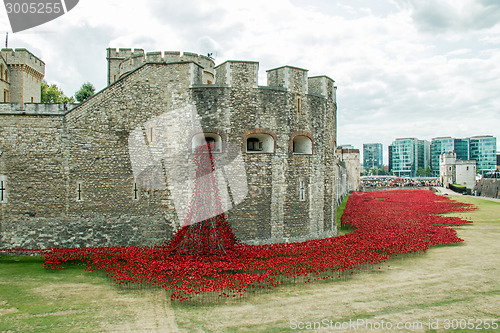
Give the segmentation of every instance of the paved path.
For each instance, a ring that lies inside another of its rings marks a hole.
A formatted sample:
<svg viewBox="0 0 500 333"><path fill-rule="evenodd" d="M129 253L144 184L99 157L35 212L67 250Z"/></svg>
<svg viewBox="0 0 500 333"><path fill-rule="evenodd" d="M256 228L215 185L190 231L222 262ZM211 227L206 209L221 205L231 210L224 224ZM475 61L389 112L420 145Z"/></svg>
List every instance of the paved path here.
<svg viewBox="0 0 500 333"><path fill-rule="evenodd" d="M449 189L442 187L434 187L438 192L438 193L443 195L460 196L464 196ZM472 197L491 201L500 202L500 199L487 197L481 196L470 196Z"/></svg>

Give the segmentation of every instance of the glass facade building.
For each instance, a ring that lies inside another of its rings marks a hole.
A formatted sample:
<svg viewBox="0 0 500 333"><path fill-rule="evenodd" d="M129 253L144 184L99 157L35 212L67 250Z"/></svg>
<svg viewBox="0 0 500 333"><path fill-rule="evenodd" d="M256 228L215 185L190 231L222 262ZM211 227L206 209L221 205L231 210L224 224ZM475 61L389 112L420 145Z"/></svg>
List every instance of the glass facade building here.
<svg viewBox="0 0 500 333"><path fill-rule="evenodd" d="M368 144L363 144L363 166L365 170L369 170L373 168L379 169L383 168L383 147L381 143L372 143Z"/></svg>
<svg viewBox="0 0 500 333"><path fill-rule="evenodd" d="M450 137L442 137L440 138L433 138L431 142L431 163L430 163L433 175L434 176L438 177L440 172L440 158L441 154L454 152L455 148L454 139Z"/></svg>
<svg viewBox="0 0 500 333"><path fill-rule="evenodd" d="M474 137L466 138L460 139L462 138L441 137L432 139L431 146L431 165L433 176L439 176L439 159L441 154L455 152L458 160L476 160L478 172L483 173L488 172L494 169L496 149L496 138L492 136L476 136Z"/></svg>
<svg viewBox="0 0 500 333"><path fill-rule="evenodd" d="M475 136L470 138L470 160L476 160L477 166L477 170L482 174L496 170L496 151L497 147L496 142L496 137L490 136Z"/></svg>
<svg viewBox="0 0 500 333"><path fill-rule="evenodd" d="M462 160L470 160L470 138L467 138L463 139L454 139L454 151L457 155L457 159Z"/></svg>
<svg viewBox="0 0 500 333"><path fill-rule="evenodd" d="M394 146L390 145L388 147L388 169L389 173L392 173L393 167L392 163L393 155L393 147Z"/></svg>
<svg viewBox="0 0 500 333"><path fill-rule="evenodd" d="M395 140L389 148L390 170L395 176L402 176L415 177L418 168L426 168L430 163L430 145L428 141L424 140L419 140L416 138L400 138Z"/></svg>

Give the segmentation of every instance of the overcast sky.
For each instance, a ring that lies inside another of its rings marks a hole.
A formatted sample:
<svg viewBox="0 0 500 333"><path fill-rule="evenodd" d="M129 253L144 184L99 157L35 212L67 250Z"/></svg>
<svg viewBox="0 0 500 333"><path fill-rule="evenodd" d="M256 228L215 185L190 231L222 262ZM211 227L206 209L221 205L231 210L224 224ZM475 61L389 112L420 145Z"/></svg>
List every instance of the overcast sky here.
<svg viewBox="0 0 500 333"><path fill-rule="evenodd" d="M142 48L148 51L178 50L205 54L212 52L218 64L230 59L260 61L259 82L266 85L266 70L284 65L290 65L308 69L310 76L325 74L336 81L338 110L338 144L353 144L361 150L363 143L381 142L384 146L384 160L387 161L387 146L397 137L415 137L428 140L441 136L467 137L477 135L493 135L500 138L500 0L255 0L251 1L217 0L204 1L186 0L131 1L127 0L80 0L79 4L65 15L40 26L13 35L5 10L0 11L0 25L4 32L9 31L9 48L27 48L46 63L46 81L57 84L68 95L73 95L83 82L90 81L99 91L106 86L106 47Z"/></svg>

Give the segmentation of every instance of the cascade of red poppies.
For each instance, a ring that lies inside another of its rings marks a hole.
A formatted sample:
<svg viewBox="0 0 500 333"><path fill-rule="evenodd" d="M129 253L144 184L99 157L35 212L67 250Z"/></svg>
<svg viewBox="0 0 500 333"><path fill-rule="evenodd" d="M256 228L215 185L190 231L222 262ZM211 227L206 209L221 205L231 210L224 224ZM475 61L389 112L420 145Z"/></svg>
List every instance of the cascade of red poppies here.
<svg viewBox="0 0 500 333"><path fill-rule="evenodd" d="M203 237L225 234L233 237L231 233L220 232L221 228L207 228L204 235L200 232L205 225L201 224L198 231L188 229L176 236L177 240L169 244L178 252L165 252L165 246L143 247L102 247L47 249L43 250L23 249L4 249L0 251L38 251L45 256L45 269L63 269L69 264L80 263L85 265L87 270L104 270L119 284L145 284L159 286L171 292L171 299L183 300L191 298L198 294L217 297L238 297L249 291L267 290L287 281L309 282L315 280L343 278L362 268L378 266L390 257L404 253L424 253L430 246L463 241L451 227L472 222L441 214L446 212L471 210L470 206L452 201L448 198L436 195L431 191L408 190L368 192L366 193L355 192L350 196L342 218L343 224L352 226L355 230L342 236L296 243L287 243L260 245L234 244L238 250L230 258L219 255L221 251L207 250L202 246L196 247L193 238L187 237L187 233ZM186 255L184 249L194 248L200 249L197 253L206 255ZM227 242L220 242L221 246L225 245L228 251Z"/></svg>
<svg viewBox="0 0 500 333"><path fill-rule="evenodd" d="M173 254L184 254L200 256L230 256L235 253L237 240L228 223L226 215L223 211L220 195L217 182L217 175L213 155L209 144L198 145L195 151L194 161L196 168L196 176L194 182L194 190L187 214L182 224L183 226L167 244L166 248L168 253Z"/></svg>

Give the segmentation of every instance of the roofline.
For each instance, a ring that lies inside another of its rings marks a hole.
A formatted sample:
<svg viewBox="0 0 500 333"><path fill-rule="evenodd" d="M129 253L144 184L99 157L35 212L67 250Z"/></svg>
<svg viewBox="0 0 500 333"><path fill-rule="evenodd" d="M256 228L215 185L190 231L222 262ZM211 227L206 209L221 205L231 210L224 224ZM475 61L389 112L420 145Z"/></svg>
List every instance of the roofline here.
<svg viewBox="0 0 500 333"><path fill-rule="evenodd" d="M227 63L233 62L238 63L254 63L259 64L259 62L258 61L254 61L238 60L227 60L222 63L214 67L215 68L219 67Z"/></svg>
<svg viewBox="0 0 500 333"><path fill-rule="evenodd" d="M305 71L307 71L308 73L309 70L301 68L294 66L289 65L286 65L282 66L274 68L267 70L265 71L267 72L283 68L291 68L300 70Z"/></svg>

